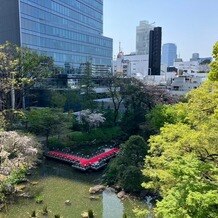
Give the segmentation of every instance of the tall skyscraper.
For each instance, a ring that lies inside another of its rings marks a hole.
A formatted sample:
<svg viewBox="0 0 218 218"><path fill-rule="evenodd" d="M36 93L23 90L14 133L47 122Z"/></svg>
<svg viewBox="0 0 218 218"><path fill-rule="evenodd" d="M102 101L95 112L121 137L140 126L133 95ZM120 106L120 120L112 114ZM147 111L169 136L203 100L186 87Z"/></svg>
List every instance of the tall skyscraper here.
<svg viewBox="0 0 218 218"><path fill-rule="evenodd" d="M149 38L150 30L152 30L154 29L154 25L149 23L148 21L140 21L139 27L138 25L136 28L136 54L141 55L148 55L149 53Z"/></svg>
<svg viewBox="0 0 218 218"><path fill-rule="evenodd" d="M149 43L149 71L151 71L147 73L150 75L160 75L161 67L160 69L161 61L161 50L162 32L162 28L160 27L155 27L153 31L152 29L150 32Z"/></svg>
<svg viewBox="0 0 218 218"><path fill-rule="evenodd" d="M162 46L162 59L161 61L163 65L164 63L167 67L172 66L173 66L174 62L177 57L177 46L175 44L171 43L167 43Z"/></svg>
<svg viewBox="0 0 218 218"><path fill-rule="evenodd" d="M93 65L101 72L111 66L112 54L112 39L103 36L103 0L0 0L0 43L4 43L6 40L17 44L20 46L28 47L38 52L52 57L57 65L64 67L69 65L75 69L79 69L86 62L91 60Z"/></svg>

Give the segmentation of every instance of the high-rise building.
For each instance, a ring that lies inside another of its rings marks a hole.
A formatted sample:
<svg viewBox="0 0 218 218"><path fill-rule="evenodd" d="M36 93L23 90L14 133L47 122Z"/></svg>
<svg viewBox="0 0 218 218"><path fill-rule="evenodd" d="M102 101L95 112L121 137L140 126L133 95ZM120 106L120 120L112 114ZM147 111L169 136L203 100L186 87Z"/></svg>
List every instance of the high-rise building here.
<svg viewBox="0 0 218 218"><path fill-rule="evenodd" d="M30 48L38 52L52 57L57 65L64 67L65 65L75 70L72 72L78 72L86 61L91 61L96 71L102 72L107 71L111 65L112 57L112 39L103 36L103 0L0 0L0 43L4 43L6 41L10 41L18 45Z"/></svg>
<svg viewBox="0 0 218 218"><path fill-rule="evenodd" d="M162 64L166 65L167 67L172 66L173 66L174 62L177 57L177 46L173 43L165 43L167 44L163 44L162 49L162 58L161 60Z"/></svg>
<svg viewBox="0 0 218 218"><path fill-rule="evenodd" d="M149 23L148 21L140 21L139 27L138 25L136 28L136 54L139 55L148 55L149 53L149 38L150 30L152 30L154 29L154 25Z"/></svg>
<svg viewBox="0 0 218 218"><path fill-rule="evenodd" d="M162 28L160 27L155 27L153 31L152 29L150 32L149 43L149 68L148 68L150 72L149 71L149 75L160 75L161 67L161 50L162 32Z"/></svg>
<svg viewBox="0 0 218 218"><path fill-rule="evenodd" d="M200 57L199 54L200 53L193 53L192 56L192 58L190 58L190 61L198 61Z"/></svg>

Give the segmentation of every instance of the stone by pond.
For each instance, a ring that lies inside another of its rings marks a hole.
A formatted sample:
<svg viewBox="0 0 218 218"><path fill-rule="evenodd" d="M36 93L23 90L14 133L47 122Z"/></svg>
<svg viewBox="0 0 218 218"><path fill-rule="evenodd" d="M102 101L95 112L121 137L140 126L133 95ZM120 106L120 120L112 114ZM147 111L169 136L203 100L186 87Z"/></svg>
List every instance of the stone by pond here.
<svg viewBox="0 0 218 218"><path fill-rule="evenodd" d="M95 218L121 218L124 212L131 218L135 217L132 211L134 206L143 206L141 202L135 200L127 199L121 202L113 191L109 189L109 192L107 189L101 193L95 196L99 198L95 200L90 199L89 189L101 183L102 171L98 172L82 172L72 169L70 166L52 161L46 160L39 168L35 170L29 178L32 181L37 182L35 185L31 185L31 181L27 187L28 194L36 196L42 196L43 200L43 204L37 204L34 198L32 199L21 198L11 205L7 207L8 212L6 213L0 212L0 218L28 218L34 209L39 216L40 217L44 217L40 215L42 210L45 205L48 207L49 215L48 217L54 217L55 214L59 214L64 218L79 218L83 212L92 209L95 215ZM65 201L69 201L72 205L67 205Z"/></svg>

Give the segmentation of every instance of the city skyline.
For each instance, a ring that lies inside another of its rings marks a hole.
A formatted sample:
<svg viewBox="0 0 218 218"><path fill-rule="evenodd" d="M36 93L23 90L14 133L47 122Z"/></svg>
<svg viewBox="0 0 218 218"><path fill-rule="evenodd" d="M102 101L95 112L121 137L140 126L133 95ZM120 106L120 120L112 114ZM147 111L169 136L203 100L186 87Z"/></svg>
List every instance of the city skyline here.
<svg viewBox="0 0 218 218"><path fill-rule="evenodd" d="M215 27L218 20L216 10L218 7L218 1L214 0L210 0L209 2L201 2L200 5L198 0L186 0L182 1L176 0L169 0L165 1L157 0L140 0L134 1L118 0L104 0L104 35L113 38L114 42L113 49L113 56L117 55L119 48L119 42L121 42L121 47L125 54L132 52L135 52L136 32L136 27L141 20L146 20L150 23L155 22L155 26L159 26L162 27L163 33L163 37L162 44L167 43L176 43L178 50L178 55L185 60L189 60L193 53L199 53L201 57L211 56L214 43L218 40L218 28Z"/></svg>

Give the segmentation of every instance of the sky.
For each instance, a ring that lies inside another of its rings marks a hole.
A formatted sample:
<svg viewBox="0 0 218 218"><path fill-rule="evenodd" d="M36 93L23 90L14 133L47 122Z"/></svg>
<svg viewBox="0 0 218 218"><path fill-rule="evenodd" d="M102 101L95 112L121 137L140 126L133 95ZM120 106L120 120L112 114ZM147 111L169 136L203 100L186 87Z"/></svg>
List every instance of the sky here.
<svg viewBox="0 0 218 218"><path fill-rule="evenodd" d="M177 46L177 52L183 60L187 60L191 57L192 53L199 53L201 57L207 57L212 55L212 49L215 42L218 41L218 0L104 0L104 35L113 39L113 55L117 55L119 48L119 42L121 42L121 47L124 53L128 54L135 51L136 28L141 20L147 20L151 23L155 22L155 26L159 26L162 27L162 44L167 43L175 43Z"/></svg>

